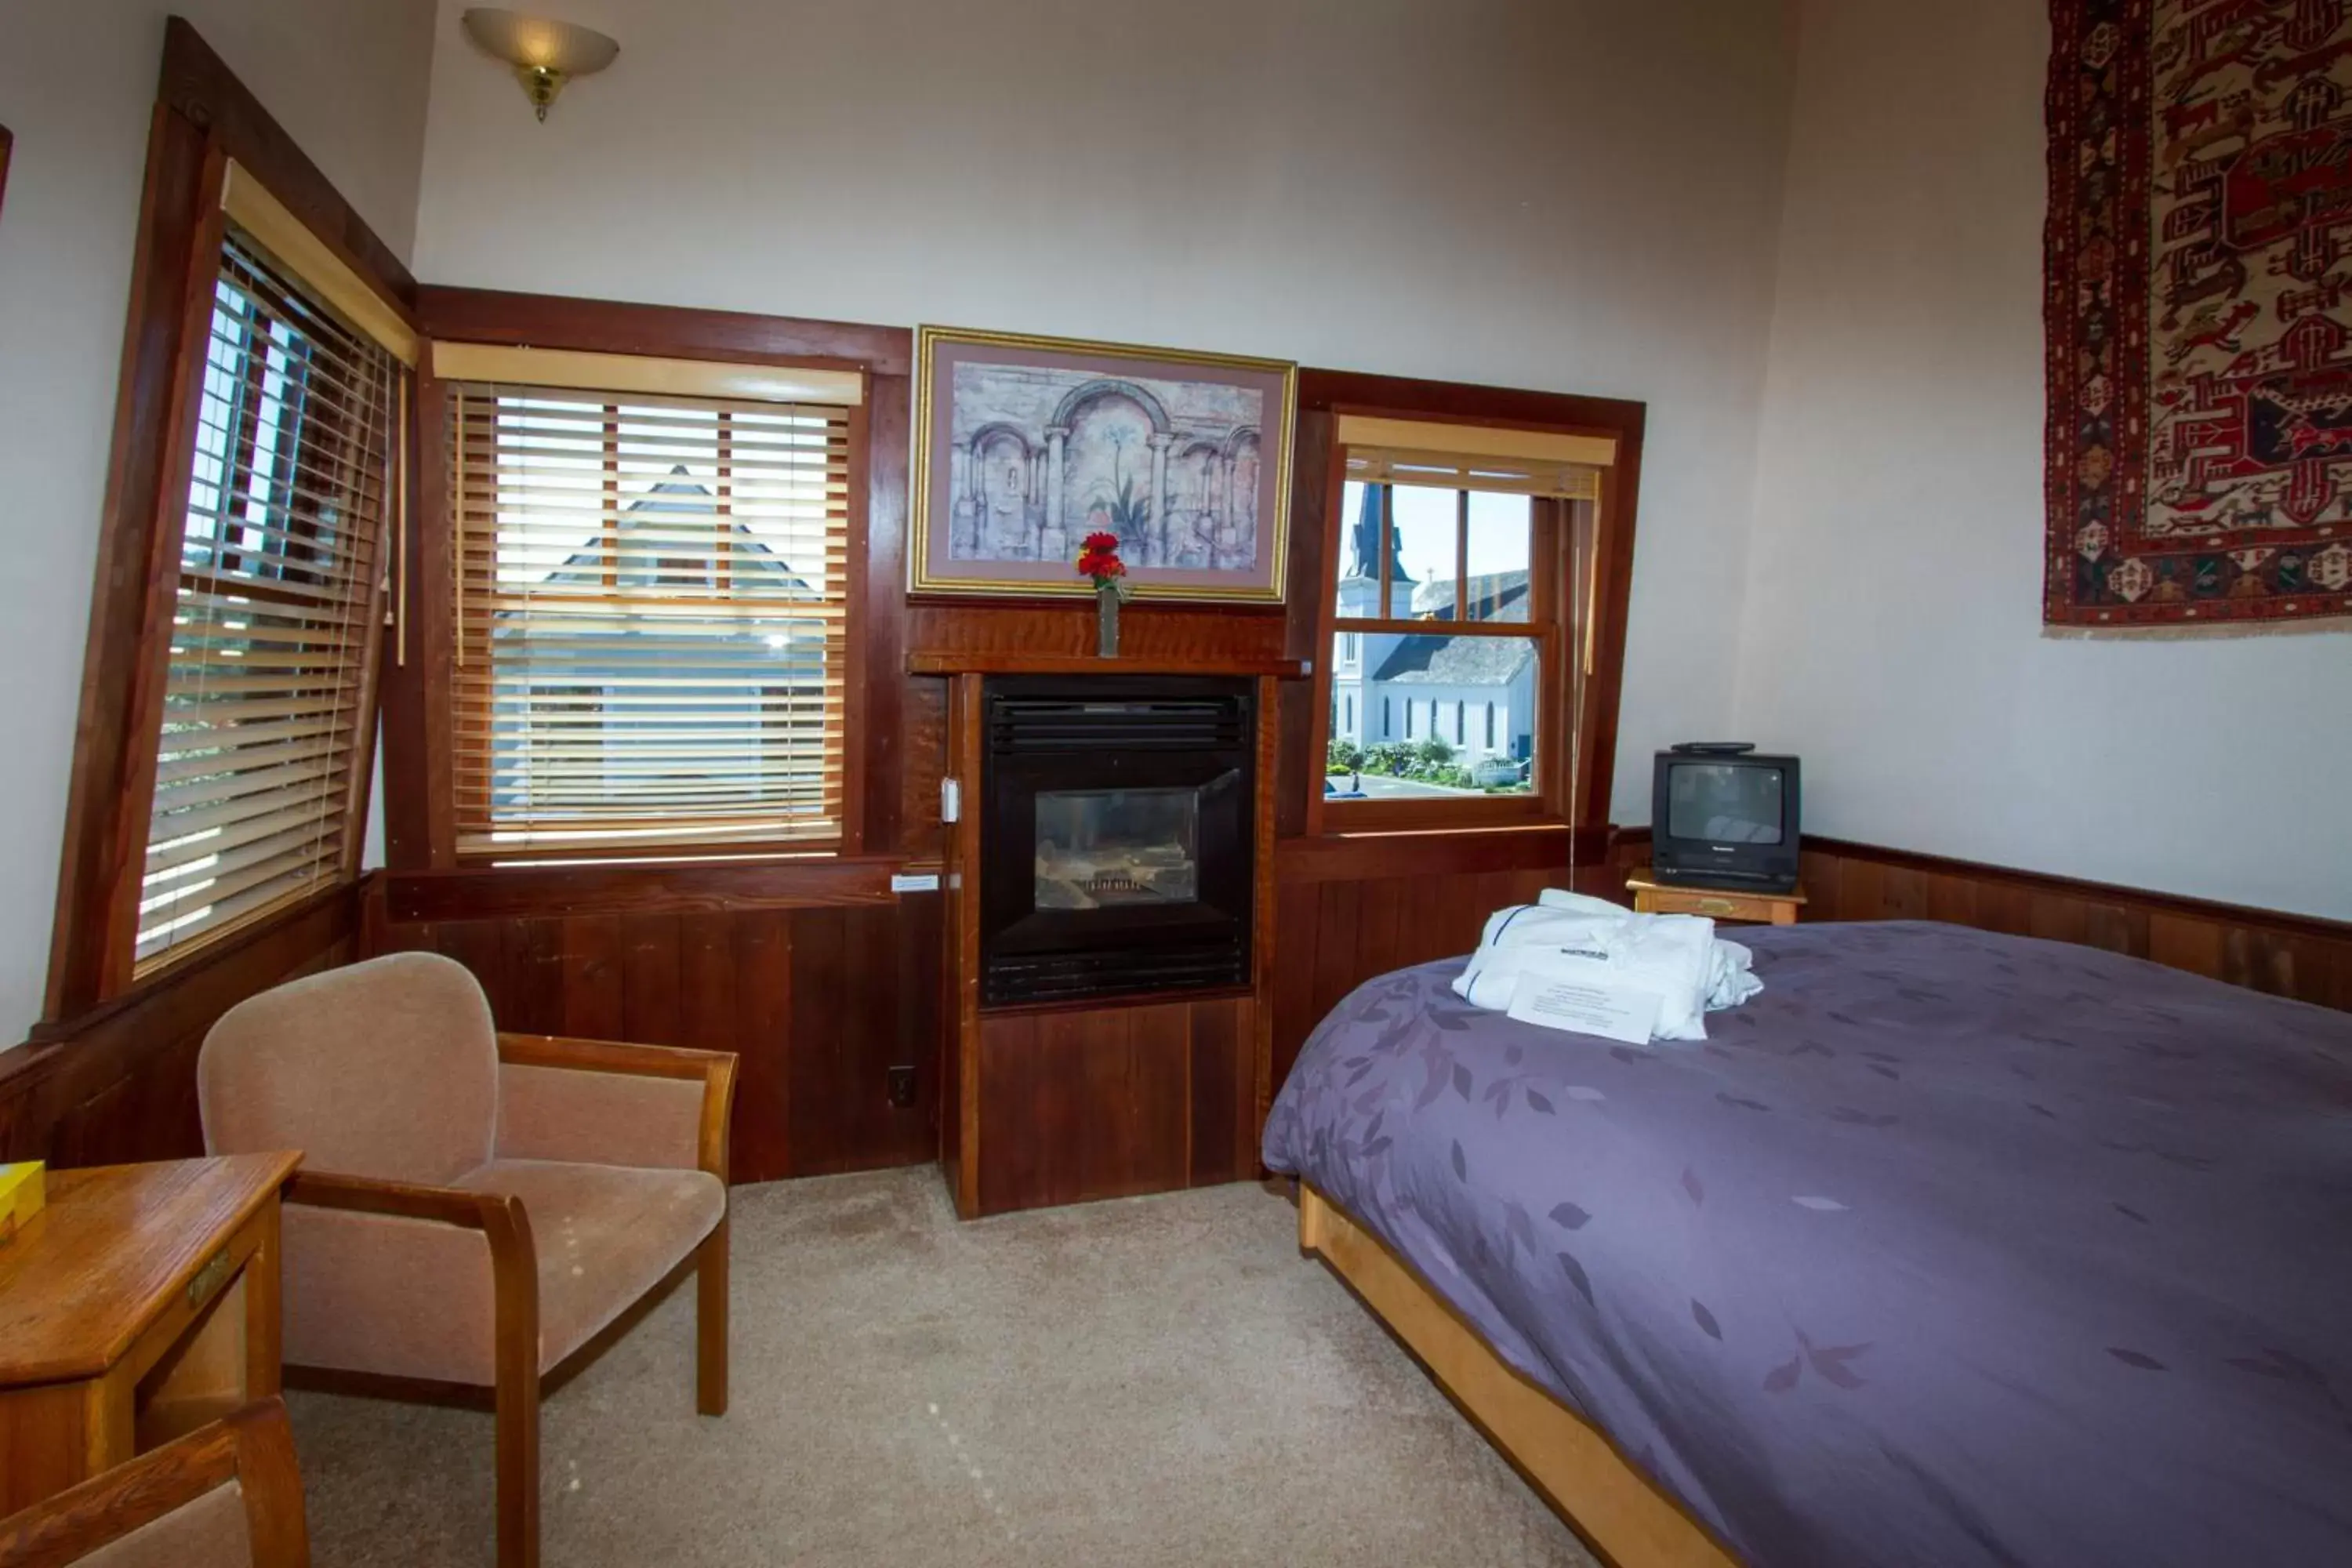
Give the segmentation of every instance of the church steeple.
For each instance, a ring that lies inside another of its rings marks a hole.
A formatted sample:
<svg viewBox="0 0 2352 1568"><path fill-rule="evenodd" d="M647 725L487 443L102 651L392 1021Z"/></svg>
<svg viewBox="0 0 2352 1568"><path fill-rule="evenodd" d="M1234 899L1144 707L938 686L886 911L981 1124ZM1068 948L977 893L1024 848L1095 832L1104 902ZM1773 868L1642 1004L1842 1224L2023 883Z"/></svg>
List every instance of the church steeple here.
<svg viewBox="0 0 2352 1568"><path fill-rule="evenodd" d="M1350 530L1349 560L1342 577L1376 578L1379 574L1380 539L1382 531L1381 511L1385 486L1368 483L1362 487L1362 501L1358 518ZM1390 579L1392 586L1410 586L1415 581L1406 570L1398 551L1398 541L1391 536L1390 556Z"/></svg>

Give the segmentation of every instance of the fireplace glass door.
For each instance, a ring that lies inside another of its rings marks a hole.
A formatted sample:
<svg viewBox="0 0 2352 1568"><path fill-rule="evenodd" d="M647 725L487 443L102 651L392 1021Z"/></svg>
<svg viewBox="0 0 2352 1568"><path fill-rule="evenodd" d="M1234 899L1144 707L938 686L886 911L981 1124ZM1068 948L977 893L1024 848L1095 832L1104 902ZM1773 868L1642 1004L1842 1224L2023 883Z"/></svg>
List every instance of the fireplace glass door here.
<svg viewBox="0 0 2352 1568"><path fill-rule="evenodd" d="M1074 681L999 677L989 683L980 839L982 1003L991 1005L1241 985L1248 983L1253 900L1254 704L1246 682L1104 675Z"/></svg>
<svg viewBox="0 0 2352 1568"><path fill-rule="evenodd" d="M1198 792L1189 787L1040 791L1035 797L1034 906L1041 910L1089 910L1119 905L1189 904L1198 899Z"/></svg>

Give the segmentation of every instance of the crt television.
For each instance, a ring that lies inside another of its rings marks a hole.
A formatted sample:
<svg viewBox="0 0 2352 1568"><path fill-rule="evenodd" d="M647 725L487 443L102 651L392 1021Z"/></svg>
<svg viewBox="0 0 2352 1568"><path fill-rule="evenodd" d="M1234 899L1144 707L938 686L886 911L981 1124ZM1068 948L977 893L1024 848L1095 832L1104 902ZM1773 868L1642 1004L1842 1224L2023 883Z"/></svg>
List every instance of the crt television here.
<svg viewBox="0 0 2352 1568"><path fill-rule="evenodd" d="M1658 882L1792 890L1799 880L1800 763L1796 757L1724 749L1679 749L1655 753L1653 819L1653 872Z"/></svg>

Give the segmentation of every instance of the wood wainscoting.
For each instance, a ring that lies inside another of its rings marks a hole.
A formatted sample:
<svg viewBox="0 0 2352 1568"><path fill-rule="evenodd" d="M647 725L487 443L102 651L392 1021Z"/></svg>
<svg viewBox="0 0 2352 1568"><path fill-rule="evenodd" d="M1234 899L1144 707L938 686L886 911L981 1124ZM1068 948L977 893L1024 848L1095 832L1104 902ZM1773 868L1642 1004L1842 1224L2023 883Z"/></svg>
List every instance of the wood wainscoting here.
<svg viewBox="0 0 2352 1568"><path fill-rule="evenodd" d="M1553 827L1450 834L1368 835L1278 841L1270 1091L1278 1091L1315 1026L1357 984L1395 969L1467 952L1477 945L1486 918L1499 908L1532 901L1545 888L1572 886L1602 894L1612 868L1602 859L1603 835ZM1572 840L1580 850L1570 869Z"/></svg>
<svg viewBox="0 0 2352 1568"><path fill-rule="evenodd" d="M42 1024L26 1047L0 1054L0 1162L37 1158L63 1167L189 1158L204 1153L194 1070L197 1053L214 1021L239 1001L287 981L349 962L356 955L358 923L355 892L347 887L328 889L280 913L219 940L122 996L60 1024Z"/></svg>
<svg viewBox="0 0 2352 1568"><path fill-rule="evenodd" d="M1987 930L2069 942L2136 956L2264 992L2352 1011L2352 924L2169 895L1809 835L1804 840L1801 871L1808 896L1805 921L1935 920ZM1616 888L1607 895L1623 899L1623 874L1651 858L1648 828L1621 830L1610 848Z"/></svg>
<svg viewBox="0 0 2352 1568"><path fill-rule="evenodd" d="M585 900L572 909L551 898L536 912L401 920L399 913L424 905L411 879L379 874L367 888L367 952L436 951L466 965L484 986L501 1030L730 1051L740 1056L730 1176L737 1184L922 1163L937 1158L942 901L937 893L891 895L886 871L874 877L875 890L830 902L791 889L803 868L771 874L788 886L763 898L740 892L690 901L639 889L625 893L631 913ZM897 1067L913 1069L913 1103L892 1104L889 1074Z"/></svg>

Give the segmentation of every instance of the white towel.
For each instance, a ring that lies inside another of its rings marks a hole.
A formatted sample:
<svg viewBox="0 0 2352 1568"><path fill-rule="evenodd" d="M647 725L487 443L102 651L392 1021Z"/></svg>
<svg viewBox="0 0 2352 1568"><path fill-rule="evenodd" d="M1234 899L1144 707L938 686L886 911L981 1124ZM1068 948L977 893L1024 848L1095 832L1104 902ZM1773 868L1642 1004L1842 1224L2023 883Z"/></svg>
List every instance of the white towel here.
<svg viewBox="0 0 2352 1568"><path fill-rule="evenodd" d="M1637 915L1601 900L1546 889L1538 904L1498 910L1487 921L1479 948L1452 988L1475 1006L1507 1009L1521 977L1530 973L1645 991L1662 998L1654 1037L1662 1039L1705 1040L1704 1014L1709 1007L1737 1005L1763 988L1749 970L1751 953L1739 944L1715 940L1712 921L1699 917Z"/></svg>

